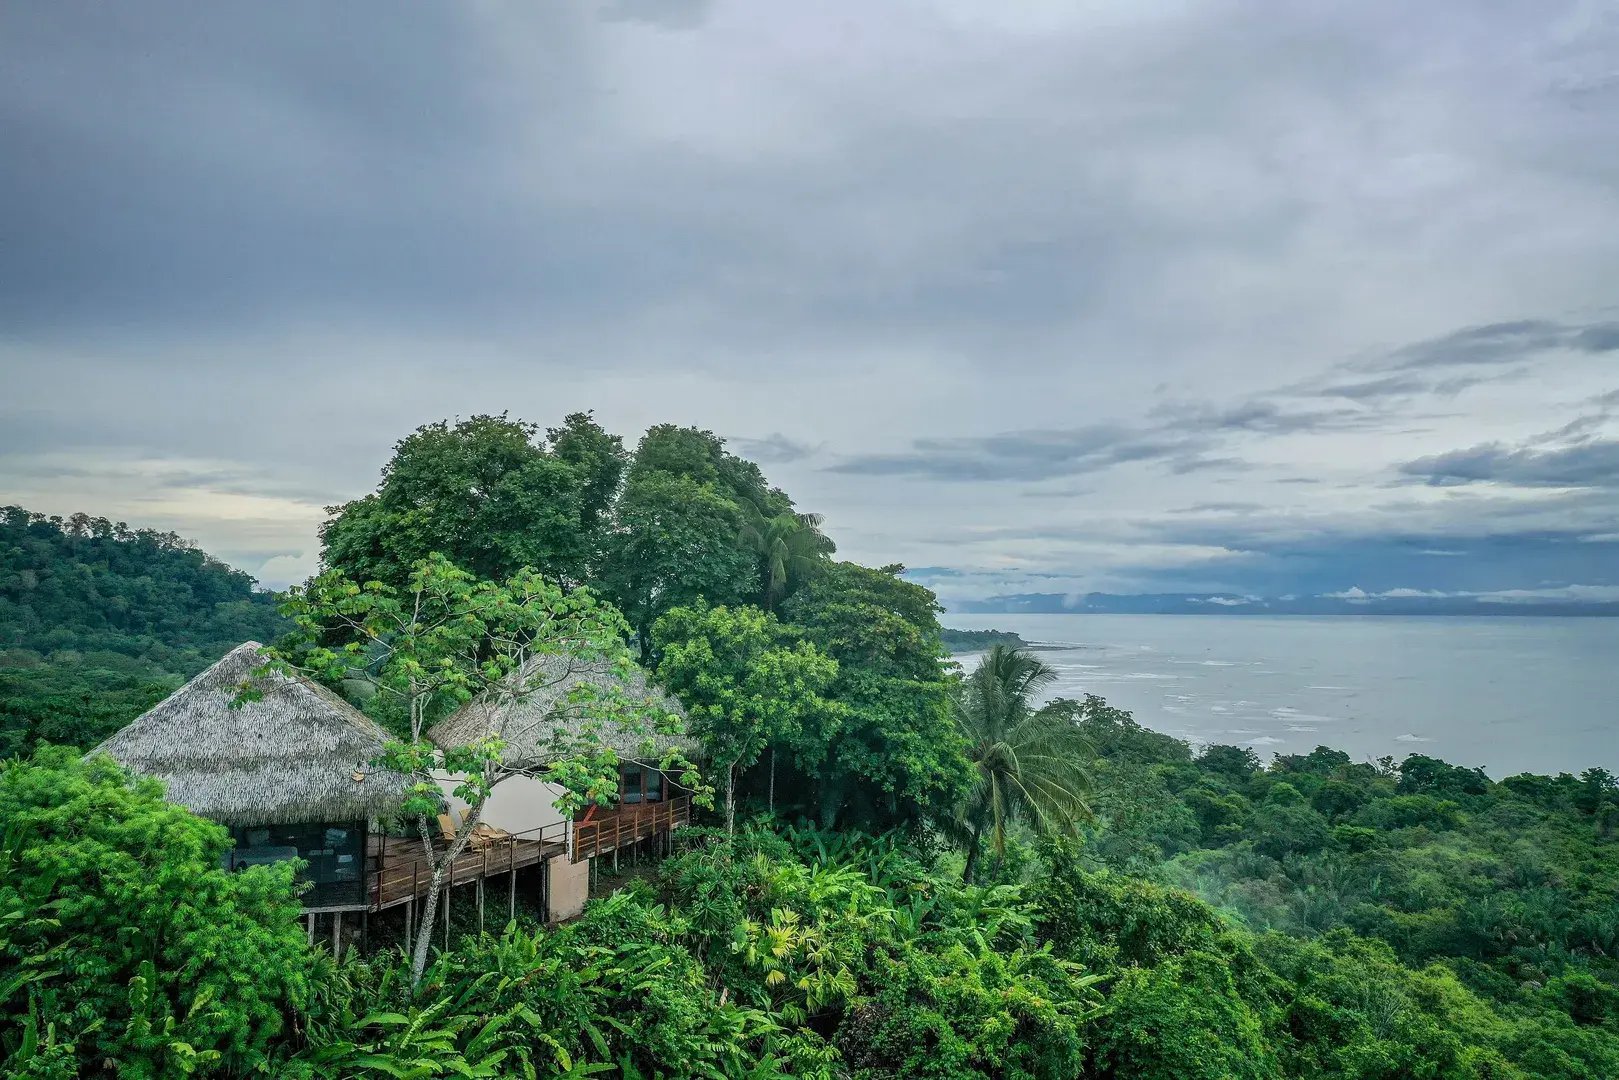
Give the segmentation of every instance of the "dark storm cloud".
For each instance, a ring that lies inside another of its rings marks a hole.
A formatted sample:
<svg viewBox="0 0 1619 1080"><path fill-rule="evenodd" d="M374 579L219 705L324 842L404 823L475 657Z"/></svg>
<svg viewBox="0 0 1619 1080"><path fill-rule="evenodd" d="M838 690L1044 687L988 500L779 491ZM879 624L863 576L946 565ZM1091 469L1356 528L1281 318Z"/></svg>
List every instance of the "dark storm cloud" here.
<svg viewBox="0 0 1619 1080"><path fill-rule="evenodd" d="M1585 11L1516 0L1463 16L1460 3L1326 5L768 5L722 0L522 5L100 5L64 0L7 11L0 61L0 487L98 510L119 499L226 552L282 561L280 584L310 569L320 506L367 491L395 439L440 415L505 409L543 424L588 407L628 438L662 419L753 434L733 441L871 562L948 560L929 546L970 500L986 516L1041 526L974 547L999 564L1027 553L1074 575L1100 561L1168 575L1222 512L1167 513L1210 497L1258 503L1226 537L1304 545L1392 533L1400 516L1368 506L1392 474L1418 495L1462 498L1436 535L1513 521L1522 507L1471 500L1472 484L1430 492L1399 464L1447 447L1503 446L1449 468L1516 475L1548 533L1600 519L1615 506L1553 501L1542 477L1590 468L1572 460L1613 434L1592 423L1526 448L1514 440L1615 384L1592 380L1619 349L1611 283L1619 278L1618 155L1601 108L1614 37ZM948 500L905 479L954 480ZM1507 382L1526 393L1478 405Z"/></svg>

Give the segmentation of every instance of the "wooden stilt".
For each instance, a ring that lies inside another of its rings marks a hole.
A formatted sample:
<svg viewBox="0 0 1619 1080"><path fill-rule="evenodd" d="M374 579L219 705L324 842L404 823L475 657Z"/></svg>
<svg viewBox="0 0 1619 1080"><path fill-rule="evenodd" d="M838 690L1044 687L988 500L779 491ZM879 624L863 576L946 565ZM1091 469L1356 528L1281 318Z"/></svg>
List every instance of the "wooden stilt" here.
<svg viewBox="0 0 1619 1080"><path fill-rule="evenodd" d="M308 942L312 947L314 939L315 915L312 911L308 914L307 929Z"/></svg>
<svg viewBox="0 0 1619 1080"><path fill-rule="evenodd" d="M407 948L414 939L415 933L415 903L414 894L406 903L405 927Z"/></svg>
<svg viewBox="0 0 1619 1080"><path fill-rule="evenodd" d="M515 921L516 870L515 862L513 861L509 876L509 921Z"/></svg>
<svg viewBox="0 0 1619 1080"><path fill-rule="evenodd" d="M341 933L342 915L340 911L333 914L332 938L333 952L334 958L341 959Z"/></svg>
<svg viewBox="0 0 1619 1080"><path fill-rule="evenodd" d="M369 908L362 911L361 917L362 921L360 939L360 946L363 954L369 950L369 937L368 933L369 913Z"/></svg>
<svg viewBox="0 0 1619 1080"><path fill-rule="evenodd" d="M442 900L444 911L444 948L448 952L450 936L450 913L451 885L447 882L444 888Z"/></svg>
<svg viewBox="0 0 1619 1080"><path fill-rule="evenodd" d="M478 913L478 923L480 936L485 932L485 879L481 876L477 882L476 893L476 898Z"/></svg>

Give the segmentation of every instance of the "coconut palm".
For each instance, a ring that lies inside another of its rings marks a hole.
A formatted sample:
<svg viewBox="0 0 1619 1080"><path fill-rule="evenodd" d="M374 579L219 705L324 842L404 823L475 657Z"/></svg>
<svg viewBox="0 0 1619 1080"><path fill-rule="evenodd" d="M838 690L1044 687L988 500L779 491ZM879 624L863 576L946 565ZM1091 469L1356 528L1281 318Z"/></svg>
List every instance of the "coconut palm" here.
<svg viewBox="0 0 1619 1080"><path fill-rule="evenodd" d="M757 550L761 561L761 608L772 612L792 589L814 572L815 565L835 552L835 544L819 530L824 520L822 515L787 511L770 516L761 508L750 501L741 505L745 518L744 539Z"/></svg>
<svg viewBox="0 0 1619 1080"><path fill-rule="evenodd" d="M997 857L1004 854L1006 829L1013 819L1025 820L1041 833L1072 834L1090 811L1085 799L1089 784L1085 764L1092 752L1076 723L1081 703L1059 698L1036 708L1039 694L1055 680L1056 672L1030 652L998 644L988 651L977 668L961 682L956 702L956 715L975 774L972 786L960 809L958 823L967 846L965 879L971 881L984 835Z"/></svg>

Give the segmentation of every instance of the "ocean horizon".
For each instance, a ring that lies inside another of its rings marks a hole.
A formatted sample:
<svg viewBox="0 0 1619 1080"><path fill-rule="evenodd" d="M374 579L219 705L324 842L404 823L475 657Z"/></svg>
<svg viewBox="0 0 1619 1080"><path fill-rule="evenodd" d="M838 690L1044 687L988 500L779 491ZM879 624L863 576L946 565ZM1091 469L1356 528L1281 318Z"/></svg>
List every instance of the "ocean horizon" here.
<svg viewBox="0 0 1619 1080"><path fill-rule="evenodd" d="M1041 657L1059 674L1050 696L1098 695L1131 712L1144 725L1196 744L1226 743L1253 747L1265 761L1273 754L1304 753L1321 744L1346 751L1358 760L1422 753L1485 771L1496 779L1515 773L1576 773L1596 765L1619 771L1619 665L1619 620L1554 616L1263 615L1232 612L1199 614L946 614L942 622L956 629L1006 629L1041 647Z"/></svg>

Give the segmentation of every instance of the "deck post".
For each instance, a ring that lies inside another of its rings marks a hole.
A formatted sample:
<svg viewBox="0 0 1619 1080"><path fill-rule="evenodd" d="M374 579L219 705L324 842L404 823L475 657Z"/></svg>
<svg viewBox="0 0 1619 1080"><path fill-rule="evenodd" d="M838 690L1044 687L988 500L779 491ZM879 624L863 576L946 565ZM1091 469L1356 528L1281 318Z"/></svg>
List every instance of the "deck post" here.
<svg viewBox="0 0 1619 1080"><path fill-rule="evenodd" d="M314 938L315 912L309 912L307 922L307 928L308 944L312 946Z"/></svg>
<svg viewBox="0 0 1619 1080"><path fill-rule="evenodd" d="M444 926L444 948L448 952L450 937L450 914L451 882L447 881L443 890Z"/></svg>
<svg viewBox="0 0 1619 1080"><path fill-rule="evenodd" d="M515 861L515 836L508 840L509 878L509 921L515 921L516 866ZM543 844L541 850L543 856Z"/></svg>
<svg viewBox="0 0 1619 1080"><path fill-rule="evenodd" d="M337 911L333 916L332 941L334 959L341 959L341 935L342 913Z"/></svg>
<svg viewBox="0 0 1619 1080"><path fill-rule="evenodd" d="M362 910L361 921L361 947L362 953L367 952L369 948L369 937L368 933L369 913L369 908Z"/></svg>
<svg viewBox="0 0 1619 1080"><path fill-rule="evenodd" d="M480 936L485 932L485 907L484 903L485 879L480 876L476 888L476 900L478 912L478 922Z"/></svg>

